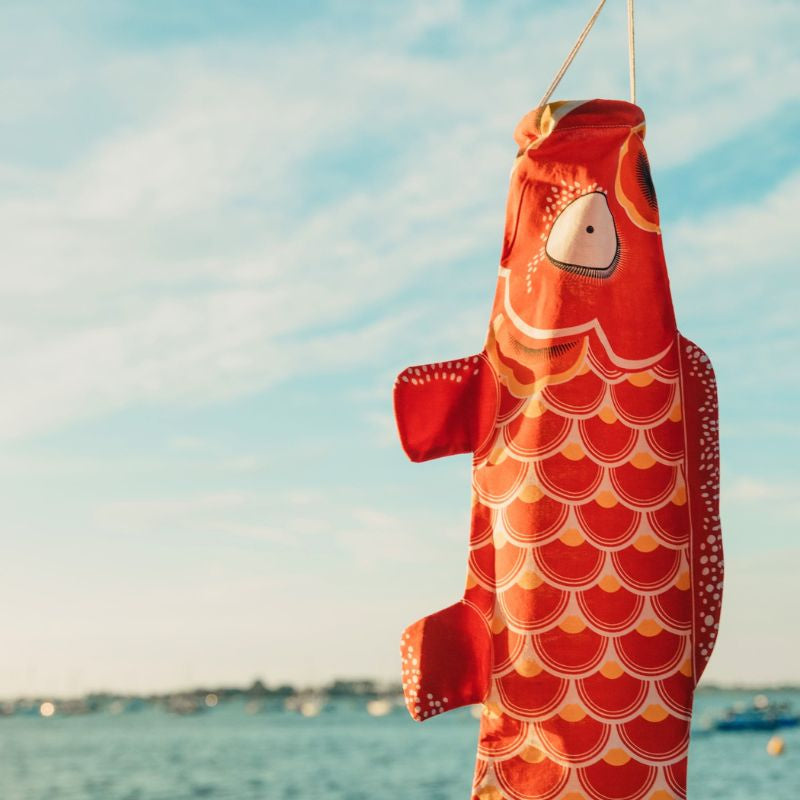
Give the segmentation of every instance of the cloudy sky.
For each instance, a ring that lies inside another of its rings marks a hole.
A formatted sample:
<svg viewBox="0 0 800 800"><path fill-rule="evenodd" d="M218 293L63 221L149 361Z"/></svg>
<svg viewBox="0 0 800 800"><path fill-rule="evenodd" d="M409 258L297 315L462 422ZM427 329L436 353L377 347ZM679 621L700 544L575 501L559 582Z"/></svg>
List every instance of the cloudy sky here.
<svg viewBox="0 0 800 800"><path fill-rule="evenodd" d="M397 638L404 625L459 598L465 576L470 458L411 465L397 442L390 408L394 374L409 364L472 354L483 344L496 274L515 124L537 101L594 5L586 2L241 2L6 3L0 7L0 223L3 255L0 288L0 604L3 633L0 694L177 687L200 682L314 682L351 675L398 677ZM800 680L796 611L800 516L797 210L800 200L800 63L796 54L800 8L794 1L731 0L717 18L685 0L638 5L639 87L680 328L712 355L720 381L727 586L720 643L706 675L714 681ZM556 97L627 97L624 3L609 4Z"/></svg>

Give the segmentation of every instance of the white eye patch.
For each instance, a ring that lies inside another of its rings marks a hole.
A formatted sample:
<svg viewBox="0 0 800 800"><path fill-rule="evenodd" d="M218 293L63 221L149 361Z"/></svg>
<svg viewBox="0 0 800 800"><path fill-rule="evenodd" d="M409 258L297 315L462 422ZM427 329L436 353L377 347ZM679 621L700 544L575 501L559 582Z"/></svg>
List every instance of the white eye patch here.
<svg viewBox="0 0 800 800"><path fill-rule="evenodd" d="M615 224L604 193L592 192L577 198L563 210L554 222L546 243L545 252L555 266L571 272L598 277L608 277L615 269L618 259L619 244Z"/></svg>

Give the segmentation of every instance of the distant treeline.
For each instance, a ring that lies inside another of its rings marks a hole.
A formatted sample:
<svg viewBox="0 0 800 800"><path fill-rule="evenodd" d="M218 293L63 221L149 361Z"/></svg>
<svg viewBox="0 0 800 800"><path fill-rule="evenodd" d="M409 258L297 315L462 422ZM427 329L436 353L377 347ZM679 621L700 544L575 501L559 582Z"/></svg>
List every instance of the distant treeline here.
<svg viewBox="0 0 800 800"><path fill-rule="evenodd" d="M370 679L336 679L327 684L316 686L296 686L288 683L269 685L258 678L248 687L205 686L168 692L145 694L118 692L95 692L85 694L80 700L91 705L102 705L116 699L137 700L154 703L165 702L178 698L193 698L213 697L221 701L239 698L250 699L282 699L312 695L323 695L329 698L351 698L375 699L402 696L402 685L398 682L389 682ZM701 683L697 691L706 692L739 691L753 693L783 691L800 691L800 685L781 685L729 684ZM16 705L22 703L32 704L55 699L51 694L42 696L8 699L3 703Z"/></svg>

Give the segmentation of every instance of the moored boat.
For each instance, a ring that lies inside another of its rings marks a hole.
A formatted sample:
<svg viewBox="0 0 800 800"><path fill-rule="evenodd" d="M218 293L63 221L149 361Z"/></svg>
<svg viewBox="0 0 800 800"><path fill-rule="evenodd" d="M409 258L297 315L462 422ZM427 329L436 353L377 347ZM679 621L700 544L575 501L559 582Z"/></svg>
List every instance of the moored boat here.
<svg viewBox="0 0 800 800"><path fill-rule="evenodd" d="M793 710L789 703L770 701L765 695L758 695L749 706L741 704L734 706L726 711L712 723L712 728L719 731L729 732L746 731L771 731L800 725L800 715Z"/></svg>

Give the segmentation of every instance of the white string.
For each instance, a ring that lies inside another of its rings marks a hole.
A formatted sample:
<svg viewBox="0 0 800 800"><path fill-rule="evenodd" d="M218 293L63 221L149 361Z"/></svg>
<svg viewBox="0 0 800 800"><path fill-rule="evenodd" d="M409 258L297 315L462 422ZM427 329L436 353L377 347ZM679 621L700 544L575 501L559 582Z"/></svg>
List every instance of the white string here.
<svg viewBox="0 0 800 800"><path fill-rule="evenodd" d="M630 92L631 103L636 104L636 79L635 56L634 16L634 0L627 0L628 32L629 68Z"/></svg>
<svg viewBox="0 0 800 800"><path fill-rule="evenodd" d="M597 19L607 0L601 0L593 13L544 94L538 105L543 106L547 103L574 59ZM635 104L636 100L635 55L634 26L634 0L627 0L628 36L630 91L631 102Z"/></svg>
<svg viewBox="0 0 800 800"><path fill-rule="evenodd" d="M546 104L557 87L569 67L594 24L604 5L607 0L600 0L599 4L592 15L575 43L562 64L562 65L551 83L548 87L538 105L542 106Z"/></svg>

